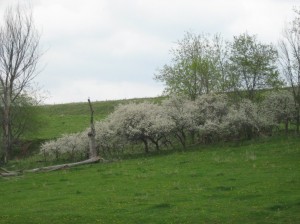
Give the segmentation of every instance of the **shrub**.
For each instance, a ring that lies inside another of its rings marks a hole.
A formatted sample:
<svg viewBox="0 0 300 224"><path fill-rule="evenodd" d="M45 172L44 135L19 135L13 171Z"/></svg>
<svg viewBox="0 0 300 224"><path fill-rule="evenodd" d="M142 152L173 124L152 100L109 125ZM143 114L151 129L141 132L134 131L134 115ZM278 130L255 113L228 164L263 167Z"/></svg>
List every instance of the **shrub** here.
<svg viewBox="0 0 300 224"><path fill-rule="evenodd" d="M125 147L126 143L126 141L117 132L117 122L112 122L112 120L110 119L105 119L107 120L97 122L95 123L96 139L96 146L98 151L104 155L121 152L120 151Z"/></svg>
<svg viewBox="0 0 300 224"><path fill-rule="evenodd" d="M260 115L257 105L249 100L242 100L239 104L232 106L226 118L224 126L227 130L229 139L251 139L259 135L262 130L268 129L269 125L266 121L263 116Z"/></svg>
<svg viewBox="0 0 300 224"><path fill-rule="evenodd" d="M62 155L66 156L68 160L77 160L85 158L87 154L88 148L88 140L87 136L85 132L81 132L83 133L68 134L64 135L58 139L49 141L42 144L40 151L45 157L46 158L48 157L53 158L53 156L56 160L60 159Z"/></svg>
<svg viewBox="0 0 300 224"><path fill-rule="evenodd" d="M171 96L170 98L162 102L162 109L167 117L166 119L168 119L172 128L170 131L181 144L185 149L187 142L187 137L189 134L193 134L197 128L197 123L195 122L196 114L196 106L194 102L185 98L176 96Z"/></svg>
<svg viewBox="0 0 300 224"><path fill-rule="evenodd" d="M144 144L145 153L149 151L149 143L154 143L158 150L160 141L167 135L172 127L172 123L169 122L162 112L160 106L152 103L145 103L135 104L133 103L119 106L109 117L115 129L115 133L128 141L132 143L140 142Z"/></svg>
<svg viewBox="0 0 300 224"><path fill-rule="evenodd" d="M285 130L287 134L288 131L289 125L289 123L293 118L295 118L296 112L295 104L294 103L293 96L290 92L285 90L286 91L276 91L278 92L273 91L269 93L261 104L261 109L262 113L270 124L278 125L284 122L285 126Z"/></svg>
<svg viewBox="0 0 300 224"><path fill-rule="evenodd" d="M194 121L195 121L199 131L198 134L198 139L203 143L209 143L221 140L225 134L224 133L226 130L224 126L224 120L227 115L229 111L229 107L228 103L227 96L222 94L216 95L218 94L209 94L207 95L203 95L198 98L195 103L197 107L197 112Z"/></svg>

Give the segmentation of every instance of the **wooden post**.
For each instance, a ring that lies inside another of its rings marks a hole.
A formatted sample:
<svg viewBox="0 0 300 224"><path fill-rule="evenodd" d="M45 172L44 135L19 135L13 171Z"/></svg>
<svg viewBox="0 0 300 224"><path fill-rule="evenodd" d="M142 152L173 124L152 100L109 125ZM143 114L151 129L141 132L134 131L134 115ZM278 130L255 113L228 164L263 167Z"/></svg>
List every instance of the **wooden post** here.
<svg viewBox="0 0 300 224"><path fill-rule="evenodd" d="M88 132L89 142L89 158L92 158L97 157L97 153L95 139L96 134L94 124L94 117L93 119L94 112L90 99L88 99L88 101L91 113L90 125L91 129L89 133Z"/></svg>

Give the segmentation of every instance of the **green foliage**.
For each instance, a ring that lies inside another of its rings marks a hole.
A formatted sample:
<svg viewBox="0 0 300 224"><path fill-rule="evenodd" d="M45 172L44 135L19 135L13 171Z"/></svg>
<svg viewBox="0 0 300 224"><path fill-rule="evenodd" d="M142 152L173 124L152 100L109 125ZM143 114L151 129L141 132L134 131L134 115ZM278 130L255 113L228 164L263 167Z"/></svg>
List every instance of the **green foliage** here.
<svg viewBox="0 0 300 224"><path fill-rule="evenodd" d="M277 67L277 62L278 56L277 51L273 45L259 42L256 37L245 33L235 37L231 43L223 40L220 35L215 35L212 39L207 35L198 35L187 32L182 40L178 41L176 48L171 50L172 58L170 65L166 65L155 75L155 79L159 81L164 82L166 87L165 92L168 94L175 94L188 96L192 100L203 94L222 92L233 92L240 98L246 97L252 100L257 100L259 94L258 90L269 88L279 88L285 84L279 77L279 73Z"/></svg>
<svg viewBox="0 0 300 224"><path fill-rule="evenodd" d="M218 70L219 69L217 61L220 57L218 57L221 53L220 49L215 47L220 39L216 38L210 40L208 35L196 35L190 32L186 32L183 39L177 42L177 47L171 50L172 58L171 65L166 65L156 74L155 79L164 82L166 86L165 92L168 94L176 94L188 96L191 100L195 100L200 95L220 90L220 74Z"/></svg>
<svg viewBox="0 0 300 224"><path fill-rule="evenodd" d="M11 130L12 147L10 152L10 156L13 157L16 155L26 153L21 151L27 147L27 142L24 140L28 135L39 132L42 123L39 117L39 110L37 109L35 100L25 94L18 97L11 105L11 114L10 118ZM3 134L3 120L2 113L0 113L0 122L1 126L0 133L1 137ZM0 102L0 108L3 112L2 104ZM0 138L0 144L2 144L2 138ZM2 152L2 148L0 148L0 155ZM1 159L1 154L0 157Z"/></svg>
<svg viewBox="0 0 300 224"><path fill-rule="evenodd" d="M288 138L278 137L259 141L250 141L238 146L220 145L193 147L189 151L172 153L156 152L151 156L143 156L139 158L111 163L90 165L48 173L34 174L26 174L22 177L0 178L0 192L1 196L0 213L0 223L46 223L177 223L300 223L300 171L299 167L300 147L300 138Z"/></svg>
<svg viewBox="0 0 300 224"><path fill-rule="evenodd" d="M238 93L242 90L246 90L246 97L251 100L255 100L257 92L256 90L268 88L274 88L279 87L283 84L279 77L279 73L277 69L277 52L275 48L271 45L260 43L256 38L256 36L252 36L246 33L245 33L235 37L231 45L230 62L230 74L232 83L232 89Z"/></svg>

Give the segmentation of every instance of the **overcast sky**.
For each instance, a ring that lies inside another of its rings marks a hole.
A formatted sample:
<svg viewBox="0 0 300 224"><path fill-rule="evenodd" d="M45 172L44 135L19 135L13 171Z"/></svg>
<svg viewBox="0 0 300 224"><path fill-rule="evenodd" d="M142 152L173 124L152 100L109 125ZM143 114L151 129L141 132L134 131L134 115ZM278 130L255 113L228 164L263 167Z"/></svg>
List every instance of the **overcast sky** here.
<svg viewBox="0 0 300 224"><path fill-rule="evenodd" d="M35 24L41 33L41 46L45 51L40 64L43 70L35 80L43 89L49 91L49 95L45 102L51 104L55 103L78 102L86 101L89 96L93 101L158 96L162 94L163 85L153 79L157 69L169 63L171 56L168 51L175 46L176 41L182 39L185 31L191 31L196 34L205 33L215 34L219 33L226 39L231 40L233 36L246 32L257 35L258 39L266 43L278 43L284 23L292 19L294 15L292 10L294 6L300 6L300 0L34 0L28 1L0 0L0 15L1 20L6 7L18 2L22 4L30 2L33 10Z"/></svg>

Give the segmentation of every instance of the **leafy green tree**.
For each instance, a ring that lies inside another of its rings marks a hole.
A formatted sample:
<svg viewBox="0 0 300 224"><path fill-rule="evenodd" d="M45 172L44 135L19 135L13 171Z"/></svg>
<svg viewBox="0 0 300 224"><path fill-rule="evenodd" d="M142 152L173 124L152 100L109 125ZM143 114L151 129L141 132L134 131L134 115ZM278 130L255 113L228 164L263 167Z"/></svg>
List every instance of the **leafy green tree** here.
<svg viewBox="0 0 300 224"><path fill-rule="evenodd" d="M177 42L177 47L171 50L172 58L170 65L166 65L155 75L155 79L164 82L166 86L165 92L168 94L182 94L188 96L191 100L195 100L200 95L205 94L219 90L219 79L220 74L217 70L217 65L216 60L221 57L216 57L216 53L223 53L220 51L216 52L214 41L215 39L210 40L207 35L196 35L190 32L186 32L183 39Z"/></svg>
<svg viewBox="0 0 300 224"><path fill-rule="evenodd" d="M212 53L215 69L215 74L214 76L215 80L214 85L215 83L215 90L218 92L227 92L231 90L231 84L229 72L229 62L230 46L230 42L224 40L220 34L216 34L213 38L212 47Z"/></svg>
<svg viewBox="0 0 300 224"><path fill-rule="evenodd" d="M230 67L230 78L231 86L232 90L240 96L244 96L245 93L246 98L251 100L255 99L260 89L271 88L277 87L283 84L279 77L279 72L278 72L276 64L278 56L276 49L270 44L263 44L257 40L256 36L252 36L246 33L236 36L235 36L233 41L231 45L231 51L229 59Z"/></svg>

